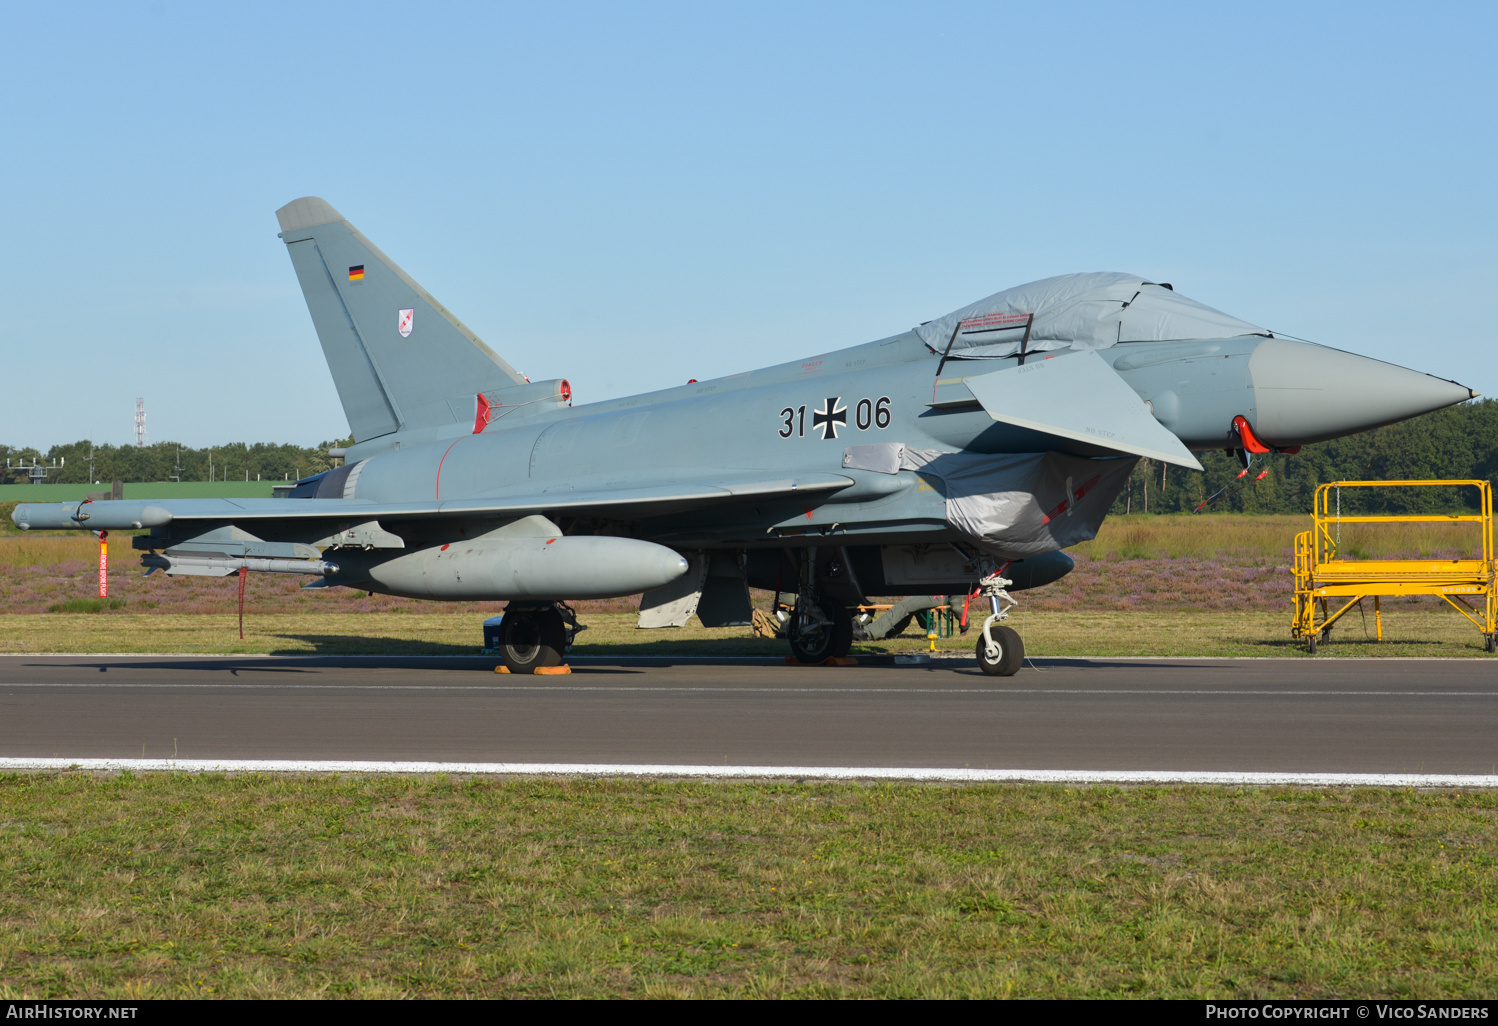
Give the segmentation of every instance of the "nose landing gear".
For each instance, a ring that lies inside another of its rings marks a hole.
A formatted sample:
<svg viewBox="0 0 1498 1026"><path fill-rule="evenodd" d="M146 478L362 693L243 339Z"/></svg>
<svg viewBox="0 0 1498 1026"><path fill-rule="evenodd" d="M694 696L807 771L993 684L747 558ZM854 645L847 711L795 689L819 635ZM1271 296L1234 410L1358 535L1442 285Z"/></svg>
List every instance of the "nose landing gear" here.
<svg viewBox="0 0 1498 1026"><path fill-rule="evenodd" d="M1014 629L1004 626L996 625L987 629L985 637L977 642L977 660L980 668L987 676L1012 676L1020 669L1024 658L1023 640Z"/></svg>
<svg viewBox="0 0 1498 1026"><path fill-rule="evenodd" d="M986 676L1013 676L1020 668L1024 659L1024 642L1017 632L1001 623L1017 603L1005 590L1013 582L996 572L980 580L980 593L990 601L991 613L985 621L976 648L977 663Z"/></svg>

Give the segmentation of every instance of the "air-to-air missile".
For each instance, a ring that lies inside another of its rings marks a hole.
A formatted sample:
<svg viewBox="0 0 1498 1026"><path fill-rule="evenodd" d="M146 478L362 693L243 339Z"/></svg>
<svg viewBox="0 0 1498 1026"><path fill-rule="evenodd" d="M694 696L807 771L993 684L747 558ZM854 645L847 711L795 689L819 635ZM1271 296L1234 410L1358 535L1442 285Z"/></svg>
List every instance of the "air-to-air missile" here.
<svg viewBox="0 0 1498 1026"><path fill-rule="evenodd" d="M354 439L339 467L298 482L287 498L19 504L12 517L20 528L135 529L145 566L171 574L308 573L314 587L343 586L419 598L505 601L504 661L518 672L561 661L573 619L563 600L642 593L640 626L748 624L751 587L777 591L790 608L783 629L797 658L810 663L846 654L871 595L913 596L865 629L876 633L952 594L988 609L976 647L980 667L992 674L1013 674L1024 655L1018 634L1003 624L1014 592L1052 582L1072 569L1065 548L1092 537L1140 457L1201 470L1192 450L1232 450L1243 460L1385 425L1475 397L1457 383L1323 346L1282 338L1129 273L1073 274L1021 285L890 337L743 374L578 406L566 380L528 382L324 201L309 196L276 213Z"/></svg>

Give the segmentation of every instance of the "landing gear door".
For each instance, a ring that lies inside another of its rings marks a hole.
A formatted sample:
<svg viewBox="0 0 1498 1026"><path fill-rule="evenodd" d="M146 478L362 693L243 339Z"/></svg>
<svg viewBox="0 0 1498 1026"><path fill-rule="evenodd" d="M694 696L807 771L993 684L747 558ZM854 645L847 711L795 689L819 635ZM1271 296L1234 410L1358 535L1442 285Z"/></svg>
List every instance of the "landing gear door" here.
<svg viewBox="0 0 1498 1026"><path fill-rule="evenodd" d="M719 552L711 554L707 575L696 614L704 627L748 626L752 624L753 610L744 570L732 553Z"/></svg>
<svg viewBox="0 0 1498 1026"><path fill-rule="evenodd" d="M687 572L669 584L645 593L642 597L637 625L638 629L648 629L685 626L693 615L697 613L708 577L709 559L705 552L685 554L690 564Z"/></svg>

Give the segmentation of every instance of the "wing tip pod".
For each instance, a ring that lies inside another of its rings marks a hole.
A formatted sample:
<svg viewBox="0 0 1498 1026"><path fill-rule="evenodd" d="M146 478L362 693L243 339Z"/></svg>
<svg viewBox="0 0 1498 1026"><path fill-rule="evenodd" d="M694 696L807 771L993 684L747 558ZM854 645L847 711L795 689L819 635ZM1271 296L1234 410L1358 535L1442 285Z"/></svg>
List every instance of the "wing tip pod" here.
<svg viewBox="0 0 1498 1026"><path fill-rule="evenodd" d="M137 530L165 525L174 518L169 510L150 502L104 501L98 502L82 501L57 503L29 503L18 505L12 513L13 523L22 530Z"/></svg>

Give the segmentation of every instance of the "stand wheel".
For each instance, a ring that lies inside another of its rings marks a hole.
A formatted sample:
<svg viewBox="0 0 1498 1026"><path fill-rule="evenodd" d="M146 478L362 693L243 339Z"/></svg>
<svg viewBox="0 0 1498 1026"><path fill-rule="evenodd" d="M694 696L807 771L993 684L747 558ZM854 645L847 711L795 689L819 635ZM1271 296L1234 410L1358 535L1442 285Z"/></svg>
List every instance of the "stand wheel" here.
<svg viewBox="0 0 1498 1026"><path fill-rule="evenodd" d="M565 625L560 614L554 609L506 611L499 626L501 655L504 665L514 674L531 674L538 667L548 667L561 665L566 645Z"/></svg>
<svg viewBox="0 0 1498 1026"><path fill-rule="evenodd" d="M1485 635L1485 651L1491 654L1498 650L1498 635L1492 634Z"/></svg>
<svg viewBox="0 0 1498 1026"><path fill-rule="evenodd" d="M1307 649L1309 654L1314 655L1317 653L1318 645L1317 635L1313 633L1307 636Z"/></svg>
<svg viewBox="0 0 1498 1026"><path fill-rule="evenodd" d="M814 664L847 655L851 648L853 637L853 619L851 613L828 599L816 603L823 619L814 620L803 629L801 610L793 611L787 631L792 654L801 663Z"/></svg>
<svg viewBox="0 0 1498 1026"><path fill-rule="evenodd" d="M978 665L987 676L1013 676L1020 668L1024 659L1024 648L1022 639L1018 633L1011 628L996 624L989 631L998 647L999 651L996 659L990 660L987 655L985 638L979 637L976 648Z"/></svg>

